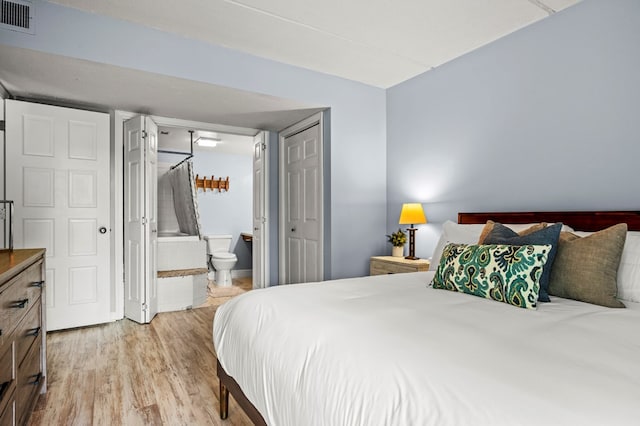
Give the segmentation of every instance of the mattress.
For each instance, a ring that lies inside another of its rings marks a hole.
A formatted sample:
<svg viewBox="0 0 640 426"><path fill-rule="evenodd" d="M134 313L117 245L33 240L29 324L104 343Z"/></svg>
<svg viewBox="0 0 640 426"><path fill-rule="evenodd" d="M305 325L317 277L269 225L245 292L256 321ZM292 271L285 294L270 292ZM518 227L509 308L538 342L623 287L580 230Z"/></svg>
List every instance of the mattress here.
<svg viewBox="0 0 640 426"><path fill-rule="evenodd" d="M556 297L530 311L494 301L428 287L434 272L419 272L275 287L249 292L222 305L215 314L213 336L218 360L270 425L537 425L541 424L594 425L637 425L640 421L640 304L626 303L628 309L611 309Z"/></svg>

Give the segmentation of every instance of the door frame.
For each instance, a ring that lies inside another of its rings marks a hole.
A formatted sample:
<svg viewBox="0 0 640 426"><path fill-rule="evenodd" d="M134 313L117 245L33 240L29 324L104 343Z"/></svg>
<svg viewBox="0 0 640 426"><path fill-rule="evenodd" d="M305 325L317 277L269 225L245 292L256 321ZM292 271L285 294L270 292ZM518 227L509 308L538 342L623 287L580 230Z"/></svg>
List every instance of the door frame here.
<svg viewBox="0 0 640 426"><path fill-rule="evenodd" d="M279 134L278 150L279 154L278 163L278 204L279 208L278 221L278 237L279 247L278 251L279 265L279 284L282 285L287 282L286 277L286 266L285 221L286 210L285 201L284 185L285 175L285 151L284 147L285 139L291 136L301 132L315 125L319 125L319 159L320 163L319 172L319 179L320 187L319 224L320 228L319 233L321 246L319 250L320 281L325 280L325 251L324 247L326 243L325 238L325 186L324 177L325 160L324 156L325 140L324 117L323 112L319 112L307 118L282 130Z"/></svg>
<svg viewBox="0 0 640 426"><path fill-rule="evenodd" d="M112 291L114 306L112 306L113 320L124 319L124 190L124 164L124 139L123 135L124 121L141 114L122 110L116 110L111 113L112 130L111 134L112 160L111 180L112 200L112 221L111 225L112 231L112 274L114 285ZM165 117L148 114L142 114L150 118L160 127L194 128L202 130L235 134L253 136L263 130L257 129L209 123ZM263 260L268 265L269 256L268 251L263 254ZM269 188L267 184L265 191L265 196L268 201ZM269 229L267 227L264 232L268 233Z"/></svg>

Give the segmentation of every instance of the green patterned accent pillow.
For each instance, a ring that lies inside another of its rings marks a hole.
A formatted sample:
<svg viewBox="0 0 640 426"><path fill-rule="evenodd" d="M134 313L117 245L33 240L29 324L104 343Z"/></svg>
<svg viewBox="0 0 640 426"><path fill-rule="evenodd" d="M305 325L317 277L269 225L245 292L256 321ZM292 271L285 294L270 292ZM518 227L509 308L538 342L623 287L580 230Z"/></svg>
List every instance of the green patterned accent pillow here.
<svg viewBox="0 0 640 426"><path fill-rule="evenodd" d="M539 290L539 282L552 245L525 245L521 246L507 245L471 245L450 243L445 248L432 283L434 288L461 292L510 304L519 307L532 309L536 307Z"/></svg>

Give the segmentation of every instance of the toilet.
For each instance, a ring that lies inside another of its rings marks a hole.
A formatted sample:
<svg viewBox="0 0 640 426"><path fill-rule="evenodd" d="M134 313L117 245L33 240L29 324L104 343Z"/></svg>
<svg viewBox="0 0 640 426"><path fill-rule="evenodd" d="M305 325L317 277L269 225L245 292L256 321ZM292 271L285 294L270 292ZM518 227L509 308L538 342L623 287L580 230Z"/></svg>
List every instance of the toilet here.
<svg viewBox="0 0 640 426"><path fill-rule="evenodd" d="M207 243L207 252L209 259L209 280L214 280L217 286L232 286L231 269L235 266L237 259L235 254L229 252L232 240L232 235L208 235L203 237Z"/></svg>

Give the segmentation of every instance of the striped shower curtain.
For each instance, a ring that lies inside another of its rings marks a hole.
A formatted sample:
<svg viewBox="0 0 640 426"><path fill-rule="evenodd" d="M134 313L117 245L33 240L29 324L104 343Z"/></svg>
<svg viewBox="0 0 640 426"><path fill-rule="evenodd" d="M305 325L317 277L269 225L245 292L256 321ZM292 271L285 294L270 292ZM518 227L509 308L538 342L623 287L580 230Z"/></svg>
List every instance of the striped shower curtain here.
<svg viewBox="0 0 640 426"><path fill-rule="evenodd" d="M201 231L197 200L197 192L193 170L193 165L191 160L187 160L169 171L168 176L171 184L175 211L180 230L180 232L190 235L194 235L201 236Z"/></svg>

